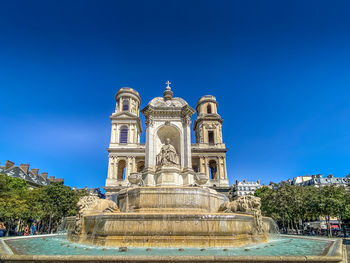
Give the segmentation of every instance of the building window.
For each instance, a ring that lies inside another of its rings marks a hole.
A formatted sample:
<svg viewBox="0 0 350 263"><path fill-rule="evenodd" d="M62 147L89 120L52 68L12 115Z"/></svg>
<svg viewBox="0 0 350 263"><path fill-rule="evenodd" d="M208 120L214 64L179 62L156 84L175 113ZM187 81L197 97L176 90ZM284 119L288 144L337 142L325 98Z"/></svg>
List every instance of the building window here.
<svg viewBox="0 0 350 263"><path fill-rule="evenodd" d="M208 104L207 107L207 113L210 114L212 113L212 109L210 104Z"/></svg>
<svg viewBox="0 0 350 263"><path fill-rule="evenodd" d="M214 144L214 132L212 131L208 131L208 138L209 144Z"/></svg>
<svg viewBox="0 0 350 263"><path fill-rule="evenodd" d="M127 143L128 139L128 127L126 126L122 126L120 130L120 141L118 142L123 143Z"/></svg>
<svg viewBox="0 0 350 263"><path fill-rule="evenodd" d="M122 107L122 111L129 111L129 100L128 99L124 99L123 102Z"/></svg>

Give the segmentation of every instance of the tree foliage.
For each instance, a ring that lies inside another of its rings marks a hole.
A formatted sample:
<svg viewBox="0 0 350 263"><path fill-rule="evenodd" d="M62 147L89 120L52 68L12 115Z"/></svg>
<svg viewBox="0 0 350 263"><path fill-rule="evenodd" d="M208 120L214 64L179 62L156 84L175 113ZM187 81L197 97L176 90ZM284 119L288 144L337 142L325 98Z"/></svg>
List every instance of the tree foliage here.
<svg viewBox="0 0 350 263"><path fill-rule="evenodd" d="M262 213L266 216L272 217L278 224L281 228L286 230L288 228L297 229L300 222L304 222L316 220L322 217L328 222L331 217L337 217L342 220L350 220L350 193L346 191L344 187L340 186L324 186L319 188L311 186L293 186L286 183L275 185L271 188L267 187L262 187L255 192L255 195L261 198L262 204Z"/></svg>
<svg viewBox="0 0 350 263"><path fill-rule="evenodd" d="M74 191L69 187L59 183L53 183L49 185L33 189L30 189L25 180L19 178L15 178L0 174L0 221L5 223L8 227L8 228L18 223L19 221L26 224L36 221L41 223L43 233L44 232L50 232L55 229L56 229L64 217L71 216L76 214L76 205L80 197L87 194L86 192L82 192Z"/></svg>

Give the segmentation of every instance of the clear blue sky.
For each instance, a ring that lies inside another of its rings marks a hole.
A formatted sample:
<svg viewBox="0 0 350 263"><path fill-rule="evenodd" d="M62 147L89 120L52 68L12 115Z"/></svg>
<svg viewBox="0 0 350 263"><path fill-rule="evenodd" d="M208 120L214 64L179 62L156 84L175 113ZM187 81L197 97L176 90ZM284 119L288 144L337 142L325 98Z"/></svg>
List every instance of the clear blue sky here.
<svg viewBox="0 0 350 263"><path fill-rule="evenodd" d="M110 115L115 107L114 95L120 87L127 86L134 88L141 94L143 108L153 97L162 95L166 80L171 80L174 95L184 98L193 108L200 96L211 94L217 97L220 113L224 120L223 131L224 140L228 148L227 159L228 174L231 184L236 179L255 180L259 178L265 183L283 180L299 175L320 173L344 176L350 172L350 1L267 1L163 1L34 1L0 1L0 160L2 164L8 159L18 163L30 163L31 167L65 179L67 186L103 186L107 175L107 151L110 135Z"/></svg>

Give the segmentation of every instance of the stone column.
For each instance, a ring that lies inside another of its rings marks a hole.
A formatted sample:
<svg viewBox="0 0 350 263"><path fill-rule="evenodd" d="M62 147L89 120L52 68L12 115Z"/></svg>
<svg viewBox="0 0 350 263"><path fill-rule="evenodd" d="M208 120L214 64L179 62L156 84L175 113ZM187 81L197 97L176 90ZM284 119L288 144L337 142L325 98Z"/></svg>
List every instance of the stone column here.
<svg viewBox="0 0 350 263"><path fill-rule="evenodd" d="M205 163L205 174L206 174L208 179L211 180L209 172L208 161L208 157L204 157Z"/></svg>
<svg viewBox="0 0 350 263"><path fill-rule="evenodd" d="M112 143L116 143L118 142L117 133L117 124L112 124L112 137L111 135L112 139Z"/></svg>
<svg viewBox="0 0 350 263"><path fill-rule="evenodd" d="M117 178L118 174L118 166L119 158L113 157L114 161L113 170L113 179L119 179Z"/></svg>
<svg viewBox="0 0 350 263"><path fill-rule="evenodd" d="M133 125L129 125L128 129L129 127L128 142L129 143L133 143L134 132L134 128Z"/></svg>
<svg viewBox="0 0 350 263"><path fill-rule="evenodd" d="M147 125L146 132L146 144L145 163L145 167L143 179L146 186L154 186L155 184L154 174L155 160L155 156L154 150L155 152L154 145L154 129L153 120L152 116L148 116L147 118L146 116L146 127Z"/></svg>
<svg viewBox="0 0 350 263"><path fill-rule="evenodd" d="M188 169L192 169L192 161L191 146L191 142L190 127L191 121L189 116L185 116L183 120L183 128L184 140L183 140L185 145L184 146L184 160L183 167Z"/></svg>
<svg viewBox="0 0 350 263"><path fill-rule="evenodd" d="M138 141L137 142L137 137L138 133L137 126L136 124L132 125L134 126L134 138L133 143L137 143Z"/></svg>
<svg viewBox="0 0 350 263"><path fill-rule="evenodd" d="M222 179L227 179L227 170L226 163L226 159L227 158L223 157L223 164L224 174L224 178Z"/></svg>
<svg viewBox="0 0 350 263"><path fill-rule="evenodd" d="M125 177L125 181L128 181L128 177L131 171L130 162L130 158L132 157L127 156L126 159L126 164Z"/></svg>
<svg viewBox="0 0 350 263"><path fill-rule="evenodd" d="M222 175L221 166L221 162L220 157L217 157L216 160L217 168L216 166L217 172L216 179L221 179L221 173Z"/></svg>
<svg viewBox="0 0 350 263"><path fill-rule="evenodd" d="M107 178L110 179L112 179L113 175L113 165L114 165L112 157L109 157L108 172Z"/></svg>
<svg viewBox="0 0 350 263"><path fill-rule="evenodd" d="M200 156L200 165L199 163L200 167L201 168L199 168L201 173L205 173L206 175L205 162L205 157L204 156Z"/></svg>
<svg viewBox="0 0 350 263"><path fill-rule="evenodd" d="M132 158L132 168L131 172L137 172L136 161L136 157L134 156L130 157Z"/></svg>

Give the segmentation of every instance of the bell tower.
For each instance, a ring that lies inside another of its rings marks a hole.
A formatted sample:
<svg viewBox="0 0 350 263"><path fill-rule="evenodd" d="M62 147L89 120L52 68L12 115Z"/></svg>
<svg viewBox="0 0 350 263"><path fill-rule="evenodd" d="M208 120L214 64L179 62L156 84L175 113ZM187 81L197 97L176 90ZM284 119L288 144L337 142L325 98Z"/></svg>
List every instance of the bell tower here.
<svg viewBox="0 0 350 263"><path fill-rule="evenodd" d="M124 87L118 90L115 97L116 101L116 105L114 113L110 116L111 122L111 136L108 150L109 154L108 174L106 182L106 192L107 188L124 187L129 184L128 179L129 173L137 172L144 164L144 157L140 157L140 134L142 130L141 122L139 116L139 111L141 100L138 92L131 88Z"/></svg>
<svg viewBox="0 0 350 263"><path fill-rule="evenodd" d="M197 118L194 123L194 128L196 140L196 144L192 147L194 170L201 172L206 174L209 180L208 182L209 186L216 188L217 187L227 187L228 185L226 162L226 147L223 142L222 129L222 125L223 121L217 110L218 108L218 104L215 97L207 94L199 99L196 106Z"/></svg>

